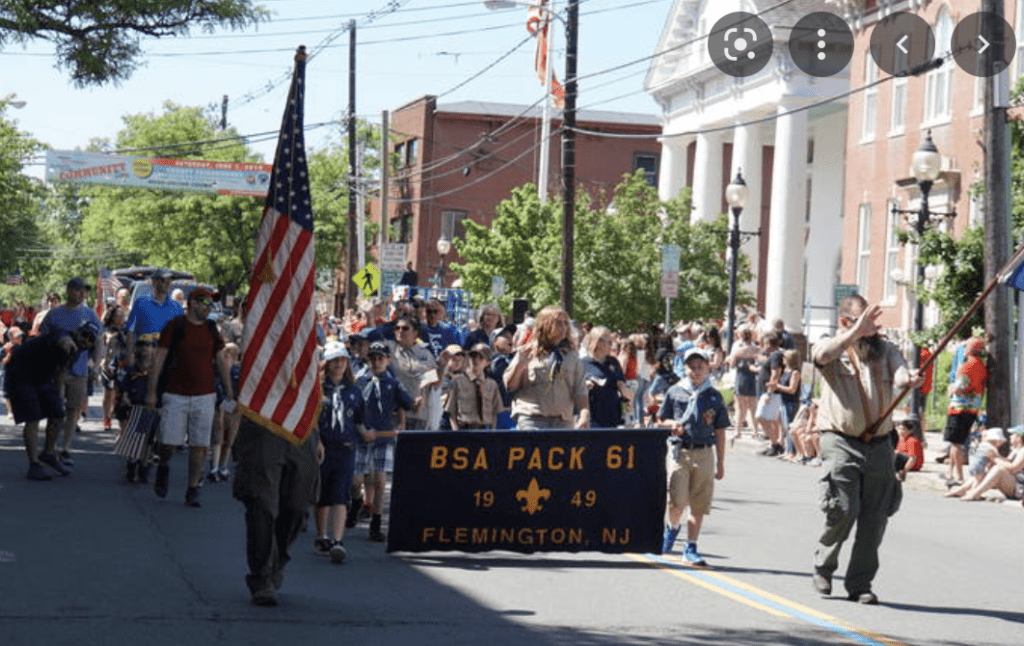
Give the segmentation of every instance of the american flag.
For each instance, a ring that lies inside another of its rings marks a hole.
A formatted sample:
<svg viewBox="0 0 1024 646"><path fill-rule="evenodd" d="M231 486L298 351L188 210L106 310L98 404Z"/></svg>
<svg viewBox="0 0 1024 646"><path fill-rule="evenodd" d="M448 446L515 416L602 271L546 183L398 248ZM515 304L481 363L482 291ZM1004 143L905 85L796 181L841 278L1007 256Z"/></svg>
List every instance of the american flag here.
<svg viewBox="0 0 1024 646"><path fill-rule="evenodd" d="M315 283L313 221L303 129L304 84L306 53L305 47L299 47L273 167L272 179L257 240L246 310L247 314L243 337L244 346L238 400L242 414L254 422L296 444L304 442L318 418L321 390L314 354L317 343L314 325L313 291Z"/></svg>

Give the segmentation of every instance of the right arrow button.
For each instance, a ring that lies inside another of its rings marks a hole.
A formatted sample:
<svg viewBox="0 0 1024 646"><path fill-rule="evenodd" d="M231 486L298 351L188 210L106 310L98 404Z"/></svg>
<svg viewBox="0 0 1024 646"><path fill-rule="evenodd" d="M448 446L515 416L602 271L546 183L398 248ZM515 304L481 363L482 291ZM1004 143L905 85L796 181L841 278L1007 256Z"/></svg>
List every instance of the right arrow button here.
<svg viewBox="0 0 1024 646"><path fill-rule="evenodd" d="M1000 73L1007 68L1015 55L1016 41L1012 27L1000 15L989 12L978 12L968 16L959 22L953 32L950 47L957 65L969 74L980 77L989 77Z"/></svg>

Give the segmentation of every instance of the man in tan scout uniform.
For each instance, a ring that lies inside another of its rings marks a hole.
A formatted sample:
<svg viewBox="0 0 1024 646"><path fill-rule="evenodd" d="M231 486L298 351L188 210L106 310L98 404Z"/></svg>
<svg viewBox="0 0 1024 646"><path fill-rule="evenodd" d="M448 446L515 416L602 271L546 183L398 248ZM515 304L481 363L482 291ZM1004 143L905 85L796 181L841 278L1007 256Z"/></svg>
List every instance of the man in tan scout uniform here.
<svg viewBox="0 0 1024 646"><path fill-rule="evenodd" d="M891 418L878 419L896 390L921 381L915 372L909 371L897 347L879 334L878 320L882 310L877 304L869 306L860 295L843 298L839 308L839 332L836 337L816 342L812 352L813 362L819 367L824 381L818 415L824 473L819 484L819 500L825 515L825 526L815 551L813 585L821 594L830 595L832 574L837 569L839 553L855 522L857 529L844 582L850 600L873 605L879 602L872 589L872 581L878 569L878 550L889 518L898 508L903 494L895 476Z"/></svg>

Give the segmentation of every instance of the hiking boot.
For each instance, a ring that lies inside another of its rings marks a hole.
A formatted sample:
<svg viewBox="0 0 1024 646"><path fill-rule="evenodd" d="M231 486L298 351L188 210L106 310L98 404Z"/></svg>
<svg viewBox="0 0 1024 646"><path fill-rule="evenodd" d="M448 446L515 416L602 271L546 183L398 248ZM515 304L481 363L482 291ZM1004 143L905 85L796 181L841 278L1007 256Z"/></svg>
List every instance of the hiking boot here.
<svg viewBox="0 0 1024 646"><path fill-rule="evenodd" d="M46 453L39 455L39 462L48 466L59 473L60 475L65 476L70 475L70 471L64 467L53 453Z"/></svg>
<svg viewBox="0 0 1024 646"><path fill-rule="evenodd" d="M331 539L324 537L314 539L314 552L320 556L327 556L332 552L333 542Z"/></svg>
<svg viewBox="0 0 1024 646"><path fill-rule="evenodd" d="M683 562L692 565L692 566L703 567L707 565L706 561L701 557L697 551L697 547L695 543L688 543L682 556Z"/></svg>
<svg viewBox="0 0 1024 646"><path fill-rule="evenodd" d="M674 528L666 525L664 529L662 554L666 554L670 553L673 547L681 528L681 525Z"/></svg>
<svg viewBox="0 0 1024 646"><path fill-rule="evenodd" d="M185 505L189 507L196 508L202 507L199 501L199 487L188 487L186 491L185 500Z"/></svg>
<svg viewBox="0 0 1024 646"><path fill-rule="evenodd" d="M341 540L332 541L332 544L329 550L329 554L331 563L336 564L343 563L347 555L347 551L345 549Z"/></svg>
<svg viewBox="0 0 1024 646"><path fill-rule="evenodd" d="M169 465L164 464L160 464L157 469L154 487L154 491L157 496L165 499L168 493L169 479Z"/></svg>
<svg viewBox="0 0 1024 646"><path fill-rule="evenodd" d="M362 499L358 498L353 500L348 509L345 524L346 528L354 528L358 523L360 510L362 507Z"/></svg>
<svg viewBox="0 0 1024 646"><path fill-rule="evenodd" d="M386 542L386 537L380 529L375 529L371 528L369 532L369 540L373 542Z"/></svg>
<svg viewBox="0 0 1024 646"><path fill-rule="evenodd" d="M47 481L52 480L52 476L49 475L42 465L36 462L30 463L30 465L26 478L30 480Z"/></svg>

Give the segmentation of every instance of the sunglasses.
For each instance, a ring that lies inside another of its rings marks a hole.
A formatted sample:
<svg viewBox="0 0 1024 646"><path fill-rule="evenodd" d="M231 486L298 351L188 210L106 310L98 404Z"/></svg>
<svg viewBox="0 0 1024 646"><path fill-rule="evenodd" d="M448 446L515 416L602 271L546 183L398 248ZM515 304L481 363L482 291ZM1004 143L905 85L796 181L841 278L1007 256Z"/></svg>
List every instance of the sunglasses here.
<svg viewBox="0 0 1024 646"><path fill-rule="evenodd" d="M207 306L207 307L211 305L212 305L212 300L203 298L205 299L192 299L192 302L198 305Z"/></svg>
<svg viewBox="0 0 1024 646"><path fill-rule="evenodd" d="M409 326L401 325L403 326L396 326L395 329L397 331L411 331L413 328Z"/></svg>

